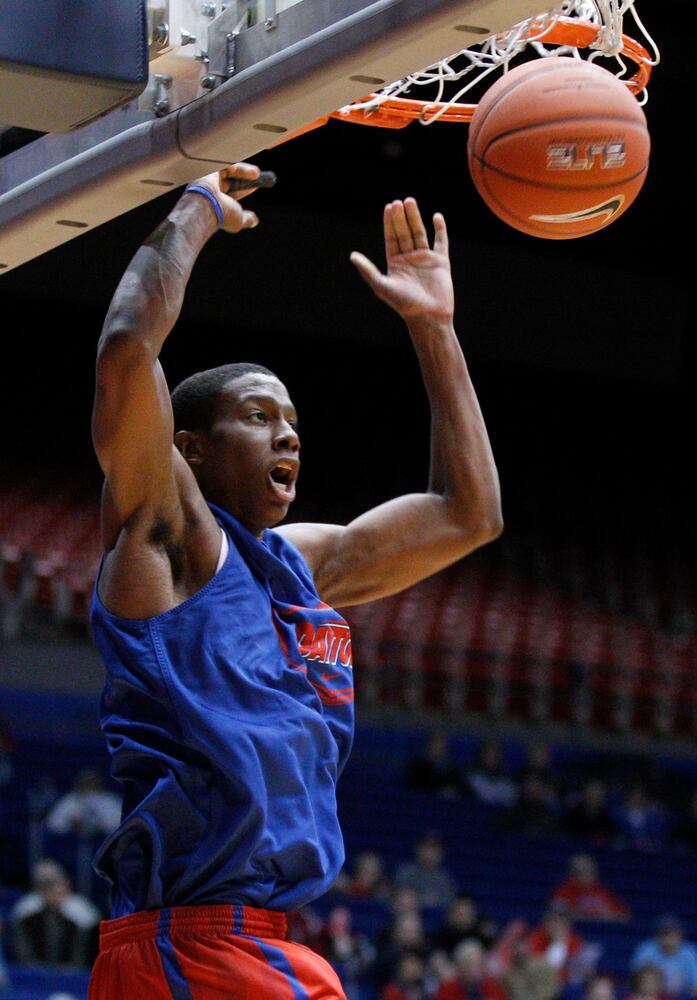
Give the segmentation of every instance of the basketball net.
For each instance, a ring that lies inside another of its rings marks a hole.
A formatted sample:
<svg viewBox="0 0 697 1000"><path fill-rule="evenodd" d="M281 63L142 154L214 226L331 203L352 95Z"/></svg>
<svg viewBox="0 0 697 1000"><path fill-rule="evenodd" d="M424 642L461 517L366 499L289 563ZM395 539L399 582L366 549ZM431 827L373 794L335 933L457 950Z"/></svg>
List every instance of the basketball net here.
<svg viewBox="0 0 697 1000"><path fill-rule="evenodd" d="M470 122L478 104L461 103L461 99L490 74L498 70L506 72L513 60L527 50L530 55L543 58L562 55L582 59L581 49L587 50L585 58L589 61L604 59L611 61L614 73L635 95L642 106L648 99L647 87L652 67L658 65L660 56L657 46L641 22L635 8L635 0L564 0L547 11L518 23L506 31L488 37L475 47L463 49L421 70L414 72L370 95L310 124L287 138L292 138L326 123L329 118L386 128L401 128L416 120L425 126L441 121L466 123ZM624 16L630 14L648 47L623 33ZM430 87L434 92L430 99L418 99L413 94L420 88Z"/></svg>

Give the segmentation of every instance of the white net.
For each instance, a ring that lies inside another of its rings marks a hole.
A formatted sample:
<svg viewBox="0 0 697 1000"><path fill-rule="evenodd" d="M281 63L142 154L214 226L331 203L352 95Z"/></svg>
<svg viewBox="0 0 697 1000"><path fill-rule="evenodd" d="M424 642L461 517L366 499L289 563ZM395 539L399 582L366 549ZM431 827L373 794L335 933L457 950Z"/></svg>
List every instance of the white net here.
<svg viewBox="0 0 697 1000"><path fill-rule="evenodd" d="M527 50L540 57L562 55L583 58L579 49L580 44L555 44L548 39L555 34L555 28L573 29L575 25L593 27L592 38L585 57L589 60L605 59L613 61L615 76L631 85L623 32L624 15L629 13L648 48L641 44L632 50L632 60L650 67L657 65L660 58L658 47L643 25L635 9L635 0L564 0L547 11L519 23L504 32L488 37L475 47L463 49L440 61L390 84L364 101L354 103L339 110L339 115L363 112L367 115L389 102L402 98L418 98L418 88L429 88L428 97L422 97L431 108L428 114L418 117L421 124L428 125L438 121L472 89L487 76L497 70L506 71L513 60ZM649 95L644 85L636 95L640 104L645 104Z"/></svg>

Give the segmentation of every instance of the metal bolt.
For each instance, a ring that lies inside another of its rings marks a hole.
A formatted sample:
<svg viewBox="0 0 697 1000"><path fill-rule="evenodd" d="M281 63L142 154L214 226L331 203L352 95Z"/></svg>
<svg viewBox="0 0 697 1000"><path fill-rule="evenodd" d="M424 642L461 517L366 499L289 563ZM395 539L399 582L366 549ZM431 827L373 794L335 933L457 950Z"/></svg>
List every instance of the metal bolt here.
<svg viewBox="0 0 697 1000"><path fill-rule="evenodd" d="M155 45L160 48L166 47L169 39L169 25L165 22L160 22L153 26L151 37L151 45Z"/></svg>
<svg viewBox="0 0 697 1000"><path fill-rule="evenodd" d="M277 24L277 19L274 15L273 17L268 17L264 22L264 26L267 31L276 28Z"/></svg>
<svg viewBox="0 0 697 1000"><path fill-rule="evenodd" d="M211 91L216 87L217 83L216 77L212 75L206 75L201 79L200 84L202 88Z"/></svg>
<svg viewBox="0 0 697 1000"><path fill-rule="evenodd" d="M216 3L212 2L207 2L202 4L201 9L201 13L204 17L211 18L211 19L215 17L217 11L217 7Z"/></svg>
<svg viewBox="0 0 697 1000"><path fill-rule="evenodd" d="M239 32L235 31L236 32L231 32L226 35L226 64L225 71L228 78L234 75L235 71L236 42Z"/></svg>
<svg viewBox="0 0 697 1000"><path fill-rule="evenodd" d="M153 107L154 113L159 116L166 114L170 109L170 102L165 92L171 87L172 81L172 76L163 74L155 74L153 78L154 82Z"/></svg>
<svg viewBox="0 0 697 1000"><path fill-rule="evenodd" d="M190 44L196 43L196 36L187 30L182 27L180 34L180 44L183 46Z"/></svg>

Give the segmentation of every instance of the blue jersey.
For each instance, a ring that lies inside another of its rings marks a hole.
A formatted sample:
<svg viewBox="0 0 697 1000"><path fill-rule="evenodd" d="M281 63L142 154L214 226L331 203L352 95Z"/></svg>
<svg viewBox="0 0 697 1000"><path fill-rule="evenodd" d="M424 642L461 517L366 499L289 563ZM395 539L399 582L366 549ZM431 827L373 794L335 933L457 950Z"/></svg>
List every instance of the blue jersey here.
<svg viewBox="0 0 697 1000"><path fill-rule="evenodd" d="M122 825L102 844L94 865L112 884L112 916L172 906L230 903L286 911L317 898L333 884L345 857L337 813L335 784L349 754L353 733L353 694L350 633L345 619L319 599L309 568L297 549L279 534L268 529L260 541L228 513L211 505L214 516L229 537L229 551L223 566L201 590L179 606L147 620L124 619L109 612L94 592L91 620L94 638L107 670L101 709L102 725L112 758L112 775L124 786Z"/></svg>

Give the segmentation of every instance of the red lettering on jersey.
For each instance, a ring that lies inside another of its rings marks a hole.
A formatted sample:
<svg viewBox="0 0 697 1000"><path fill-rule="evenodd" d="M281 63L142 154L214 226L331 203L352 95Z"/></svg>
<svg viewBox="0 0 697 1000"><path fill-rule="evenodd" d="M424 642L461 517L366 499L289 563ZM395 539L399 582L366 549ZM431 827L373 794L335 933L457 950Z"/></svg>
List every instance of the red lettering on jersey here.
<svg viewBox="0 0 697 1000"><path fill-rule="evenodd" d="M308 661L318 661L333 667L339 664L345 667L351 667L352 663L351 637L348 625L336 622L323 624L315 628L310 622L303 622L296 626L298 645L303 657Z"/></svg>

